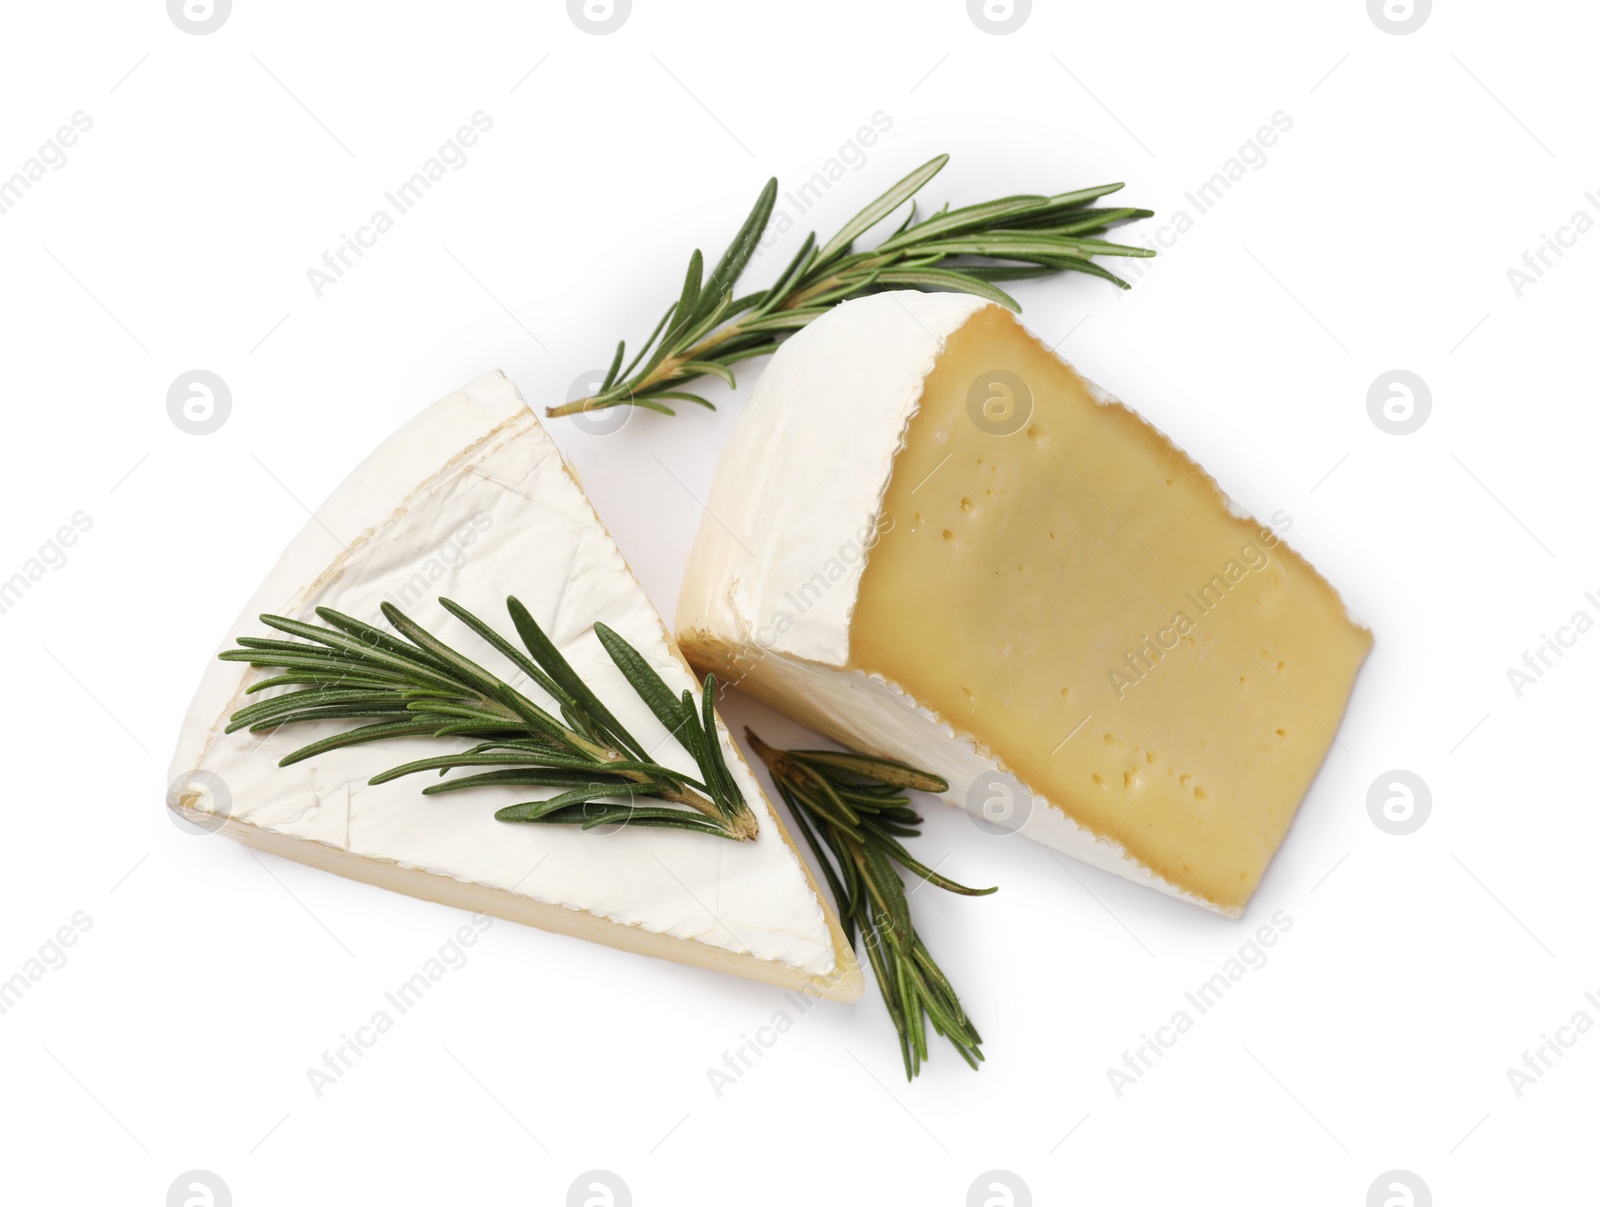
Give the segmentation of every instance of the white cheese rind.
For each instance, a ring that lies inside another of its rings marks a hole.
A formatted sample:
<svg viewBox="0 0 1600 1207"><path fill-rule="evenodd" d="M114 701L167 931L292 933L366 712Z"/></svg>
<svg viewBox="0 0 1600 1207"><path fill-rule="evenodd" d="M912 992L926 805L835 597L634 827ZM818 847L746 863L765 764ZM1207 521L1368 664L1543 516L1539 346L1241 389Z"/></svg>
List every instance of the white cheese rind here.
<svg viewBox="0 0 1600 1207"><path fill-rule="evenodd" d="M848 657L848 626L864 564L863 550L874 530L896 451L944 339L987 302L966 294L893 292L839 306L787 340L764 371L723 454L679 601L679 620L731 612L744 622L728 631L774 636L774 650L828 665L843 665Z"/></svg>
<svg viewBox="0 0 1600 1207"><path fill-rule="evenodd" d="M887 680L849 667L849 628L863 570L893 465L935 359L948 338L988 302L964 295L896 290L843 304L816 320L780 348L754 390L720 462L683 582L676 619L677 637L691 659L716 669L755 694L856 749L909 762L944 777L952 785L945 802L978 812L996 782L1016 800L1012 823L1022 834L1084 862L1219 913L1233 915L1165 880L1117 844L1080 827L1061 807L1031 792L980 743Z"/></svg>
<svg viewBox="0 0 1600 1207"><path fill-rule="evenodd" d="M603 835L564 826L514 825L494 820L496 808L541 794L537 789L483 788L437 798L421 795L430 777L417 775L374 787L365 782L376 770L439 752L436 741L405 739L333 751L284 769L275 765L283 754L349 723L295 726L262 736L222 733L248 682L265 674L234 663L212 662L190 709L172 763L170 805L201 811L219 806L194 773L209 772L226 784L227 832L298 858L296 840L332 850L307 861L346 870L354 856L375 866L359 878L454 901L460 893L430 894L415 877L401 885L377 865L419 871L527 900L530 908L505 911L537 923L540 904L584 912L628 928L717 949L709 963L730 966L724 952L770 963L778 983L815 982L827 996L858 996L861 978L807 872L734 744L721 732L731 771L761 825L755 841L738 843L675 830L636 828ZM494 372L428 408L390 438L349 477L292 543L227 636L268 634L256 616L267 611L313 621L318 604L373 620L387 598L445 640L505 674L511 668L435 602L442 594L508 633L505 597L516 595L615 714L663 763L694 774L694 764L627 684L593 635L596 620L609 624L643 653L675 693L697 688L653 608L550 440L504 375Z"/></svg>

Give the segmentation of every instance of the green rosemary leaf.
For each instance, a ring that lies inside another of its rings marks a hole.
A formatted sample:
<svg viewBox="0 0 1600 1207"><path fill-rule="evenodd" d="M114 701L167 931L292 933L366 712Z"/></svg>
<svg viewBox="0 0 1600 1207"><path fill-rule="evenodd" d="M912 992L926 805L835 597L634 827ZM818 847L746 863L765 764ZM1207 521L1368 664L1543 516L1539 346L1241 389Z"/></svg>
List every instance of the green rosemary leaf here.
<svg viewBox="0 0 1600 1207"><path fill-rule="evenodd" d="M705 833L725 838L731 837L725 827L699 819L692 815L684 814L674 818L645 818L633 820L628 824L646 828L670 828L681 829L692 832Z"/></svg>
<svg viewBox="0 0 1600 1207"><path fill-rule="evenodd" d="M982 1060L981 1040L944 973L935 965L915 929L899 866L939 887L965 895L986 895L994 889L974 890L943 877L914 859L897 838L916 835L920 818L908 805L905 790L948 791L944 779L900 763L849 751L775 750L746 728L747 739L768 768L781 797L821 867L839 909L842 926L852 943L859 932L883 999L896 1029L907 1078L915 1078L928 1054L928 1023L975 1069Z"/></svg>
<svg viewBox="0 0 1600 1207"><path fill-rule="evenodd" d="M1129 283L1098 264L1087 260L1071 262L1062 262L1059 266L1062 270L1078 272L1097 277L1126 290L1132 288Z"/></svg>
<svg viewBox="0 0 1600 1207"><path fill-rule="evenodd" d="M957 235L938 242L921 245L919 250L928 255L949 256L981 256L1020 259L1076 257L1081 259L1089 253L1078 248L1078 241L1043 237L1027 232L998 231L986 234Z"/></svg>
<svg viewBox="0 0 1600 1207"><path fill-rule="evenodd" d="M514 597L508 597L507 607L515 628L528 651L558 687L564 698L574 702L603 725L631 753L641 760L647 760L645 751L578 675L521 602ZM597 633L604 626L596 625Z"/></svg>
<svg viewBox="0 0 1600 1207"><path fill-rule="evenodd" d="M685 692L682 698L675 698L652 666L608 626L597 621L595 631L603 646L635 691L697 763L716 809L736 832L753 836L757 826L756 819L727 771L720 748L720 738L713 722L701 731L691 695ZM712 718L712 701L715 696L715 679L708 674L704 700L707 719Z"/></svg>
<svg viewBox="0 0 1600 1207"><path fill-rule="evenodd" d="M1125 186L1121 181L1104 185L1094 186L1053 196L1049 200L1050 210L1069 210L1082 207L1100 198L1119 191Z"/></svg>
<svg viewBox="0 0 1600 1207"><path fill-rule="evenodd" d="M896 998L904 1018L902 1033L902 1054L906 1064L908 1081L916 1076L928 1055L925 1032L922 1026L924 1016L922 1003L914 994L904 962L887 942L881 938L881 932L873 931L879 936L883 957L890 970Z"/></svg>
<svg viewBox="0 0 1600 1207"><path fill-rule="evenodd" d="M647 660L629 645L623 638L607 625L596 622L595 632L603 647L634 690L659 720L680 743L684 742L683 729L687 722L680 700L674 695Z"/></svg>
<svg viewBox="0 0 1600 1207"><path fill-rule="evenodd" d="M918 191L945 166L950 156L946 154L936 157L913 171L855 216L817 253L818 263L825 263L834 255L848 248L857 237L886 217Z"/></svg>
<svg viewBox="0 0 1600 1207"><path fill-rule="evenodd" d="M546 800L518 804L499 809L495 815L498 820L524 822L537 820L545 814L575 803L586 803L613 796L651 795L660 785L637 783L630 784L590 782Z"/></svg>
<svg viewBox="0 0 1600 1207"><path fill-rule="evenodd" d="M892 924L890 939L895 942L909 941L912 931L908 900L900 877L880 844L864 843L860 851L861 866L867 886L882 909L887 913Z"/></svg>
<svg viewBox="0 0 1600 1207"><path fill-rule="evenodd" d="M243 637L236 639L239 646L251 650L288 652L298 652L306 648L304 643L278 639Z"/></svg>
<svg viewBox="0 0 1600 1207"><path fill-rule="evenodd" d="M647 340L642 343L633 360L621 371L620 380L626 380L630 378L658 339L663 333L674 312L675 307L669 307Z"/></svg>
<svg viewBox="0 0 1600 1207"><path fill-rule="evenodd" d="M1014 196L946 212L891 237L875 250L880 253L912 244L920 244L936 236L987 226L1001 225L1006 220L1038 212L1049 204L1049 198L1042 196Z"/></svg>
<svg viewBox="0 0 1600 1207"><path fill-rule="evenodd" d="M908 212L898 228L890 234L890 238L892 239L902 234L915 223L918 213L917 201L913 198L908 208Z"/></svg>
<svg viewBox="0 0 1600 1207"><path fill-rule="evenodd" d="M419 682L448 691L453 684L436 671L431 663L418 658L402 656L340 632L272 615L262 615L259 619L269 626L307 639L340 653L349 653L371 666L402 675L410 682Z"/></svg>
<svg viewBox="0 0 1600 1207"><path fill-rule="evenodd" d="M829 780L807 765L796 762L795 771L802 779L804 786L797 785L796 790L812 804L814 810L825 814L830 821L847 832L852 839L861 842L860 819L853 809L840 798Z"/></svg>
<svg viewBox="0 0 1600 1207"><path fill-rule="evenodd" d="M704 833L725 838L729 837L726 828L689 812L662 810L660 816L641 816L631 814L624 818L614 812L629 806L611 806L595 803L582 803L545 813L537 818L540 823L577 825L584 829L590 829L611 819L619 820L630 827L679 829L696 833Z"/></svg>
<svg viewBox="0 0 1600 1207"><path fill-rule="evenodd" d="M903 845L890 835L884 827L870 820L864 820L862 826L870 834L878 838L877 844L888 857L925 881L955 894L967 896L986 896L998 891L997 885L982 889L970 888L941 875L913 858ZM915 836L919 831L906 827L900 832L907 836Z"/></svg>
<svg viewBox="0 0 1600 1207"><path fill-rule="evenodd" d="M593 774L645 773L657 780L671 779L701 791L704 787L692 778L648 762L624 760L597 765L594 761L554 751L524 751L504 748L507 744L496 743L478 750L417 760L392 768L373 777L369 782L375 785L418 772L437 770L441 772L475 766L542 768L569 771L585 770Z"/></svg>
<svg viewBox="0 0 1600 1207"><path fill-rule="evenodd" d="M723 350L718 359L725 365L730 365L739 361L759 356L767 355L776 350L778 344L774 342L758 342L731 352Z"/></svg>
<svg viewBox="0 0 1600 1207"><path fill-rule="evenodd" d="M731 388L736 387L736 383L733 373L723 365L715 362L703 361L689 361L682 366L683 372L698 375L709 374L720 378Z"/></svg>
<svg viewBox="0 0 1600 1207"><path fill-rule="evenodd" d="M997 303L1015 311L1021 311L1020 303L988 282L956 270L925 268L912 270L888 270L879 275L881 283L917 286L972 294Z"/></svg>
<svg viewBox="0 0 1600 1207"><path fill-rule="evenodd" d="M424 795L436 795L470 789L495 786L587 788L592 794L605 795L617 794L630 789L643 789L654 786L624 781L620 778L610 778L600 770L568 771L503 770L474 775L448 778L421 789Z"/></svg>
<svg viewBox="0 0 1600 1207"><path fill-rule="evenodd" d="M616 380L621 367L625 351L625 341L619 340L615 354L601 385L601 393L609 389Z"/></svg>
<svg viewBox="0 0 1600 1207"><path fill-rule="evenodd" d="M640 396L636 397L631 396L625 400L627 404L639 406L670 416L676 416L677 412L671 408L653 400L657 396L653 395L649 397Z"/></svg>
<svg viewBox="0 0 1600 1207"><path fill-rule="evenodd" d="M770 353L786 334L803 327L838 303L886 289L905 286L968 292L1016 310L1019 304L994 284L1077 270L1127 288L1126 282L1089 264L1096 255L1153 255L1149 250L1076 237L1151 215L1130 207L1096 208L1091 203L1123 187L1117 183L1048 196L1015 195L953 209L946 204L919 221L915 195L949 160L941 155L916 169L852 218L822 246L811 233L771 287L734 299L733 291L770 219L777 183L769 181L721 260L702 283L700 253L693 255L680 296L626 367L609 374L598 394L547 409L552 417L629 404L675 415L664 399L710 404L683 388L705 373L722 377L733 361ZM854 250L857 239L908 201L907 214L892 233L871 250Z"/></svg>
<svg viewBox="0 0 1600 1207"><path fill-rule="evenodd" d="M1039 278L1058 275L1061 270L1052 266L1001 263L989 265L963 265L960 271L962 275L971 279L992 283Z"/></svg>
<svg viewBox="0 0 1600 1207"><path fill-rule="evenodd" d="M726 832L709 823L693 821L681 810L658 807L598 803L584 823L583 828L592 829L605 824L618 823L630 825L652 822L681 826L689 822L685 828L698 828L702 826L709 831L726 836Z"/></svg>
<svg viewBox="0 0 1600 1207"><path fill-rule="evenodd" d="M667 341L671 340L673 332L686 330L694 323L701 290L703 262L700 250L696 248L691 255L681 294L675 309L674 325L668 329Z"/></svg>
<svg viewBox="0 0 1600 1207"><path fill-rule="evenodd" d="M285 767L329 751L353 745L399 737L424 736L432 734L435 726L426 720L383 722L346 731L312 743L281 758L279 765Z"/></svg>
<svg viewBox="0 0 1600 1207"><path fill-rule="evenodd" d="M900 997L898 975L891 975L884 949L885 943L873 930L863 935L865 949L887 1008L901 1041L903 1054L906 1064L908 1081L913 1075L909 1053L906 1049L907 1027L906 1016L908 1012Z"/></svg>
<svg viewBox="0 0 1600 1207"><path fill-rule="evenodd" d="M771 178L764 187L747 219L706 281L705 293L714 299L731 295L731 291L757 246L771 216L778 188L777 178Z"/></svg>
<svg viewBox="0 0 1600 1207"><path fill-rule="evenodd" d="M274 676L255 681L246 688L246 694L252 694L278 687L297 685L333 685L354 688L392 688L398 681L366 676L342 675L335 678L303 673Z"/></svg>
<svg viewBox="0 0 1600 1207"><path fill-rule="evenodd" d="M459 736L468 736L479 737L519 732L507 723L493 726L470 722L458 722L439 725L431 735L437 738ZM541 734L548 743L554 740Z"/></svg>
<svg viewBox="0 0 1600 1207"><path fill-rule="evenodd" d="M729 813L744 804L742 795L735 782L723 754L713 703L716 697L716 682L713 675L707 674L702 685L702 741L708 756L703 762L714 799Z"/></svg>
<svg viewBox="0 0 1600 1207"><path fill-rule="evenodd" d="M401 718L407 714L403 708L385 707L332 706L321 709L307 709L295 714L261 720L249 726L249 731L256 734L271 732L285 725L327 720Z"/></svg>
<svg viewBox="0 0 1600 1207"><path fill-rule="evenodd" d="M926 1012L935 1029L940 1035L948 1037L959 1034L964 1030L963 1021L948 1008L948 1004L928 984L919 965L912 958L902 962L907 982ZM921 1055L926 1058L925 1045Z"/></svg>
<svg viewBox="0 0 1600 1207"><path fill-rule="evenodd" d="M494 648L504 657L535 682L548 694L564 705L571 699L547 674L526 655L480 619L463 607L451 600L441 597L438 603Z"/></svg>
<svg viewBox="0 0 1600 1207"><path fill-rule="evenodd" d="M356 719L373 722L321 738L282 758L285 766L345 747L394 738L478 738L477 745L407 762L371 777L374 785L425 769L447 774L472 767L487 770L440 780L424 794L507 786L567 788L549 801L516 806L509 821L586 821L564 812L572 805L600 798L610 802L648 796L662 803L628 814L630 824L671 826L742 841L756 836L757 824L722 763L716 730L705 739L691 694L673 704L666 725L696 750L702 780L655 762L584 682L514 597L507 604L526 654L465 609L445 599L440 604L551 696L566 724L386 602L382 612L398 637L331 610L318 610L329 628L269 615L263 622L302 641L250 637L218 658L281 671L261 682L296 688L243 706L229 718L229 732L248 726L256 733L301 723ZM602 625L596 628L614 660L652 695L670 694L642 657L616 633ZM710 696L704 714L714 725Z"/></svg>
<svg viewBox="0 0 1600 1207"><path fill-rule="evenodd" d="M881 833L896 837L917 837L921 831L913 825L905 825L874 823L876 827L875 833Z"/></svg>
<svg viewBox="0 0 1600 1207"><path fill-rule="evenodd" d="M414 622L392 603L385 601L380 606L385 618L394 628L428 654L437 662L443 664L457 679L465 682L475 690L497 699L503 694L513 694L498 679L476 663L447 646ZM547 720L553 723L554 719L540 708L539 713Z"/></svg>
<svg viewBox="0 0 1600 1207"><path fill-rule="evenodd" d="M1154 216L1150 210L1125 207L1118 208L1089 209L1073 211L1070 221L1060 221L1065 215L1047 216L1042 220L1026 220L1022 222L1008 222L1006 227L1020 229L1036 229L1058 235L1077 235Z"/></svg>
<svg viewBox="0 0 1600 1207"><path fill-rule="evenodd" d="M869 292L873 286L881 282L885 270L878 270L840 274L836 287L805 295L808 308L828 307L838 302Z"/></svg>
<svg viewBox="0 0 1600 1207"><path fill-rule="evenodd" d="M947 1005L950 1012L959 1024L970 1031L976 1037L976 1031L972 1029L970 1021L959 1003L953 987L943 972L932 959L925 946L919 939L914 946L913 957L921 974L934 988L939 996Z"/></svg>
<svg viewBox="0 0 1600 1207"><path fill-rule="evenodd" d="M781 311L764 317L741 323L742 330L753 332L761 331L799 329L827 311L827 306L812 309Z"/></svg>
<svg viewBox="0 0 1600 1207"><path fill-rule="evenodd" d="M790 815L823 872L834 899L841 911L841 921L847 943L853 950L855 943L855 920L853 912L844 909L843 904L849 896L835 871L832 863L823 850L804 809L795 801L785 784L778 782L780 794L789 808Z"/></svg>
<svg viewBox="0 0 1600 1207"><path fill-rule="evenodd" d="M696 316L688 327L674 330L669 337L678 348L692 347L709 331L725 320L730 313L735 303L731 293L725 293L718 299L713 299L713 304ZM672 371L676 375L685 375L683 363L677 363Z"/></svg>
<svg viewBox="0 0 1600 1207"><path fill-rule="evenodd" d="M448 667L426 651L360 620L327 607L317 607L316 613L325 623L350 635L367 644L387 651L405 660L423 662L442 672L448 672Z"/></svg>
<svg viewBox="0 0 1600 1207"><path fill-rule="evenodd" d="M291 714L315 707L343 705L378 705L405 710L405 704L392 693L375 694L364 690L346 690L326 688L313 688L305 690L287 693L241 708L233 714L224 731L230 733L268 718Z"/></svg>
<svg viewBox="0 0 1600 1207"><path fill-rule="evenodd" d="M858 814L869 814L880 819L887 814L892 816L896 811L906 808L909 798L902 796L887 797L882 791L862 791L856 788L845 788L839 778L834 779L834 789L838 796L851 805Z"/></svg>
<svg viewBox="0 0 1600 1207"><path fill-rule="evenodd" d="M706 767L709 757L706 735L700 728L698 718L698 710L691 692L686 688L680 697L679 704L681 724L674 732L681 735L683 744L699 766Z"/></svg>
<svg viewBox="0 0 1600 1207"><path fill-rule="evenodd" d="M848 896L845 904L840 905L840 910L847 910L864 934L871 928L867 894L861 873L851 853L853 848L848 845L848 839L834 826L825 826L824 833L828 836L848 891Z"/></svg>
<svg viewBox="0 0 1600 1207"><path fill-rule="evenodd" d="M797 253L780 275L777 281L767 293L759 296L763 299L757 307L758 316L764 309L775 305L787 295L795 283L803 278L815 260L816 237L814 232L808 235Z"/></svg>
<svg viewBox="0 0 1600 1207"><path fill-rule="evenodd" d="M666 390L651 391L649 399L670 399L691 402L711 410L717 409L712 403L701 396L686 392Z"/></svg>
<svg viewBox="0 0 1600 1207"><path fill-rule="evenodd" d="M570 730L589 742L599 742L603 741L596 724L589 718L574 703L561 703L560 710L563 720Z"/></svg>
<svg viewBox="0 0 1600 1207"><path fill-rule="evenodd" d="M949 790L949 783L942 778L895 761L847 751L799 750L788 753L810 764L834 768L877 782L880 788L902 788L933 793L942 793Z"/></svg>

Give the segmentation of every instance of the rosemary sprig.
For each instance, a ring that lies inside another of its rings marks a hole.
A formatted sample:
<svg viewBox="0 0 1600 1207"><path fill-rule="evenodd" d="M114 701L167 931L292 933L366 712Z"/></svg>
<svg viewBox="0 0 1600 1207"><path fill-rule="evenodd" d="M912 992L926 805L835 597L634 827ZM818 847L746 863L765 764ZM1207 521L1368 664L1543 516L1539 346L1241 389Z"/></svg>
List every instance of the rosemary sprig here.
<svg viewBox="0 0 1600 1207"><path fill-rule="evenodd" d="M608 823L677 828L742 840L754 838L758 825L724 762L712 707L716 680L708 674L698 707L689 690L676 697L640 653L611 628L597 621L594 632L637 694L698 764L699 780L656 762L588 687L515 597L506 604L524 651L450 599L438 602L556 701L559 717L442 642L387 602L381 609L395 635L326 607L315 611L328 628L268 614L262 623L299 640L242 637L218 658L281 671L249 686L249 693L285 686L297 689L242 707L232 715L227 731L261 732L307 721L365 719L368 723L310 743L279 760L282 767L345 746L402 737L479 738L479 744L391 768L370 778L373 785L417 772L477 769L423 789L428 796L486 785L567 789L549 798L505 806L494 814L500 821L579 825L588 830ZM634 804L642 796L668 805Z"/></svg>
<svg viewBox="0 0 1600 1207"><path fill-rule="evenodd" d="M1130 285L1094 261L1095 256L1153 256L1153 250L1109 242L1096 236L1121 223L1152 216L1152 210L1096 207L1092 203L1124 187L1118 182L1056 195L1016 195L952 210L946 205L919 223L914 195L947 163L949 155L940 155L909 174L857 215L823 245L812 234L770 288L735 298L734 288L769 223L777 195L777 179L768 180L746 221L708 276L699 249L692 253L680 295L630 362L624 368L625 342L620 341L598 394L546 410L553 417L631 404L675 415L666 401L685 401L715 409L709 401L683 387L708 373L734 385L733 364L774 351L781 340L840 302L885 289L909 287L967 292L1020 311L1020 305L995 283L1076 271L1099 277L1126 289ZM909 200L912 207L896 231L870 251L855 251L855 240Z"/></svg>
<svg viewBox="0 0 1600 1207"><path fill-rule="evenodd" d="M911 923L908 900L895 863L938 887L967 896L988 895L997 889L971 889L948 879L914 859L898 839L917 835L921 817L910 808L906 790L942 792L949 788L944 780L906 765L848 752L773 749L747 728L746 737L768 768L799 829L819 862L835 899L850 944L859 928L882 995L897 1031L908 1081L915 1076L928 1056L927 1023L946 1038L974 1070L982 1060L981 1037Z"/></svg>

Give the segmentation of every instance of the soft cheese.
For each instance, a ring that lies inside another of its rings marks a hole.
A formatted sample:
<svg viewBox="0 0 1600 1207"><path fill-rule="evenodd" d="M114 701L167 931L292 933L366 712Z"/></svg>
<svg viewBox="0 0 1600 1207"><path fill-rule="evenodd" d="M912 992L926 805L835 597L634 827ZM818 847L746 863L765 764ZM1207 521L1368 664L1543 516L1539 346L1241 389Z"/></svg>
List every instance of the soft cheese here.
<svg viewBox="0 0 1600 1207"><path fill-rule="evenodd" d="M720 463L679 600L678 638L691 660L843 743L936 771L952 784L947 799L1087 862L1231 915L1243 911L1329 748L1371 640L1329 585L1270 528L1238 512L1201 468L1136 414L1076 375L1002 308L968 296L889 292L840 306L789 340L760 379Z"/></svg>
<svg viewBox="0 0 1600 1207"><path fill-rule="evenodd" d="M425 798L422 775L371 787L366 780L378 770L438 752L436 740L397 740L336 750L282 769L282 755L349 723L298 725L264 735L222 732L250 682L268 672L213 661L190 708L172 764L169 806L251 845L383 887L651 955L712 967L845 1001L859 998L864 981L836 921L735 745L718 727L729 768L760 824L757 839L742 843L669 829L622 828L613 833L495 821L495 809L541 793L507 786ZM454 600L508 633L505 598L516 594L582 676L658 760L693 775L696 767L630 688L595 638L593 624L603 620L642 652L675 692L699 689L653 608L546 433L503 374L488 374L428 408L384 443L340 488L288 548L227 637L266 635L257 615L265 611L313 621L317 605L375 621L387 599L451 644L510 675L510 667L436 603L440 595Z"/></svg>

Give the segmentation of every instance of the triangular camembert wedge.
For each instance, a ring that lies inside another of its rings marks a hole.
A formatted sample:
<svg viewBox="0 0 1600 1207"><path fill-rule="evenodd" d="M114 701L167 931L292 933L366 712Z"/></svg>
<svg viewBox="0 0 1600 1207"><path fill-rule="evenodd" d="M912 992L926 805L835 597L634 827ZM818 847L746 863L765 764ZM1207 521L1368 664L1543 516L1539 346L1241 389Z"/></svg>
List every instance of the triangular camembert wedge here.
<svg viewBox="0 0 1600 1207"><path fill-rule="evenodd" d="M318 721L263 734L223 732L249 684L269 672L214 660L190 707L172 764L169 805L185 818L266 851L384 888L640 953L717 969L838 1000L856 1000L863 990L861 969L779 819L725 729L717 730L731 773L760 824L753 842L671 829L622 827L612 832L497 821L495 809L549 792L490 786L442 796L423 796L421 776L368 785L375 772L440 753L437 739L400 739L336 749L288 767L277 766L281 756L351 723ZM494 372L427 408L381 445L340 487L289 547L226 637L270 635L257 616L269 612L315 623L318 605L378 624L383 601L392 602L447 643L488 665L497 656L436 602L443 595L506 631L505 598L519 597L578 673L659 761L691 775L696 768L605 654L593 629L602 620L640 651L675 693L700 690L654 609L551 441L505 376Z"/></svg>

